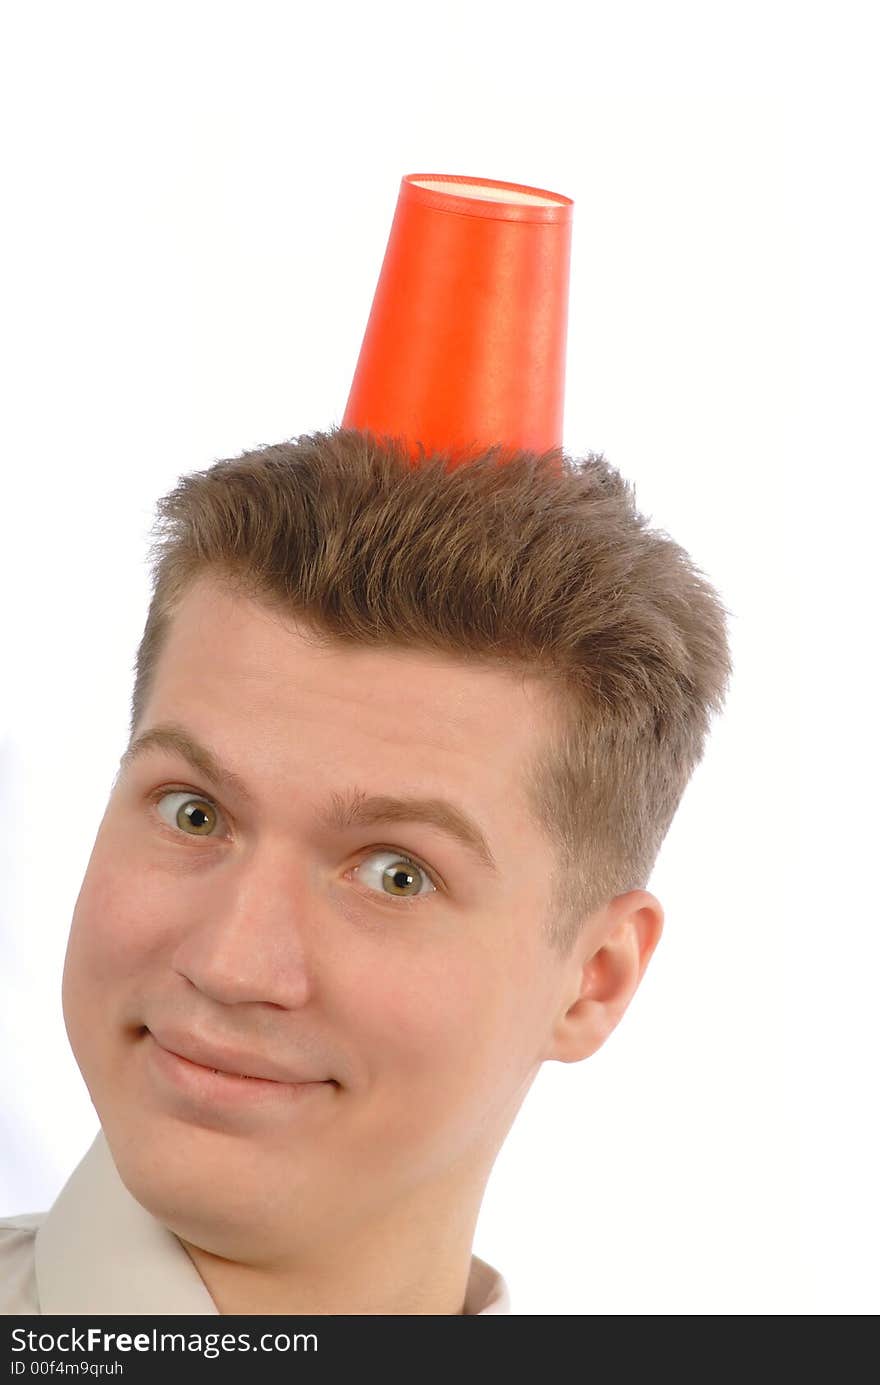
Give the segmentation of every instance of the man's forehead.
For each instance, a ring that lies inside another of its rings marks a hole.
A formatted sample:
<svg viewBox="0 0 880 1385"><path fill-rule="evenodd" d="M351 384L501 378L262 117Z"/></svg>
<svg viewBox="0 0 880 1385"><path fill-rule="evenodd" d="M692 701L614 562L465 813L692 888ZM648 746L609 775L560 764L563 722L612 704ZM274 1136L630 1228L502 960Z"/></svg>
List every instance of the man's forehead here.
<svg viewBox="0 0 880 1385"><path fill-rule="evenodd" d="M384 711L403 726L413 725L420 736L428 732L481 738L490 751L493 744L522 752L541 739L557 717L557 699L546 679L536 675L524 659L508 664L485 655L415 646L334 640L302 617L272 610L203 576L188 592L174 615L151 682L177 700L179 674L191 683L203 676L240 680L251 691L276 684L290 688L294 712L299 694L351 701L381 716Z"/></svg>
<svg viewBox="0 0 880 1385"><path fill-rule="evenodd" d="M190 762L221 771L221 755L198 753L210 749L211 731L203 719L201 737L193 733L193 719L179 709L200 705L207 696L237 725L244 709L251 729L259 720L256 704L271 707L268 742L283 746L299 722L306 735L322 735L322 720L358 735L375 735L386 742L400 730L400 754L404 762L408 746L426 745L430 755L442 755L455 779L425 794L424 819L456 824L459 837L488 869L498 869L490 842L503 818L514 814L516 834L535 825L523 792L522 771L527 761L538 761L558 722L560 703L548 680L533 676L524 663L510 666L479 657L459 658L430 650L324 643L311 625L264 609L260 604L204 577L186 593L188 619L178 627L178 636L197 632L209 613L213 661L206 665L188 638L177 640L168 660L158 660L150 701L163 722L173 721L184 734L164 738L164 745L183 747ZM365 821L391 821L392 805L365 807L366 799L408 799L410 821L422 814L411 792L378 794L352 783L338 789L338 802L324 805L327 823ZM265 653L265 659L243 656L222 617L233 608L239 621L271 626L267 644L247 645L247 654ZM232 784L237 776L230 764L211 781ZM331 662L347 655L357 661L354 667ZM476 806L484 785L490 805ZM242 802L248 798L245 784L235 784ZM151 716L140 723L149 729L158 718ZM222 693L216 693L222 664ZM323 715L327 708L341 720ZM470 785L472 806L466 804Z"/></svg>

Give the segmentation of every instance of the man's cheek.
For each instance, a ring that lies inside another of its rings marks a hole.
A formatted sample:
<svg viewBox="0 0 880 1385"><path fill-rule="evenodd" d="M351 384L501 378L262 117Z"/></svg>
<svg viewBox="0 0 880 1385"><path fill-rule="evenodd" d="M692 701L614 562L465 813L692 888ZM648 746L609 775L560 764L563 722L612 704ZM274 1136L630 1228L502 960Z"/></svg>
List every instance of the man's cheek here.
<svg viewBox="0 0 880 1385"><path fill-rule="evenodd" d="M76 989L86 989L126 974L135 959L150 949L155 931L150 921L155 917L151 901L144 893L137 880L122 881L95 876L81 892L72 922L65 967L65 976Z"/></svg>

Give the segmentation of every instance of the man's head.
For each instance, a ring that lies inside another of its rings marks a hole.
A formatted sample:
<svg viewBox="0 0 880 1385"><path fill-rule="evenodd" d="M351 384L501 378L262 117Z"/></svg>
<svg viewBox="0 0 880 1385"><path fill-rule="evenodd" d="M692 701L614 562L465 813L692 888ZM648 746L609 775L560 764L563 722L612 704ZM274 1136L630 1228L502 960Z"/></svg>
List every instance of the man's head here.
<svg viewBox="0 0 880 1385"><path fill-rule="evenodd" d="M129 750L119 770L76 905L64 977L64 1013L72 1045L121 1174L138 1199L185 1239L220 1257L267 1263L374 1235L377 1226L474 1222L492 1162L542 1061L578 1061L596 1051L625 1011L661 933L662 908L638 883L671 818L728 668L720 606L668 538L644 534L620 480L597 458L587 473L550 474L529 456L447 473L435 457L420 471L358 433L341 432L219 464L162 502L172 528L140 652ZM295 1099L284 1087L199 1095L180 1082L208 1076L170 1064L162 1046L204 1057L211 1046L252 1055L243 1065L283 1079L326 1082ZM186 736L219 762L219 775L182 755ZM585 893L575 865L606 855ZM560 838L553 828L588 821L590 840ZM592 906L566 919L559 901Z"/></svg>

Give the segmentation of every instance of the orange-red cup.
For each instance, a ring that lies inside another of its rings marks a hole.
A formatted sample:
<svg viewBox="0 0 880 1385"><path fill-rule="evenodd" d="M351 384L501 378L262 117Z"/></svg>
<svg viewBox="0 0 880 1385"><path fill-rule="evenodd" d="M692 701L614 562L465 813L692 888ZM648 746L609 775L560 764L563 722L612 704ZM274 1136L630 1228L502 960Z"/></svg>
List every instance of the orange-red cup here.
<svg viewBox="0 0 880 1385"><path fill-rule="evenodd" d="M449 451L456 464L465 461L470 452L496 443L543 452L562 444L572 211L573 199L547 190L485 178L438 174L411 174L403 177L388 242L342 425L405 439L413 459L421 442L426 452Z"/></svg>

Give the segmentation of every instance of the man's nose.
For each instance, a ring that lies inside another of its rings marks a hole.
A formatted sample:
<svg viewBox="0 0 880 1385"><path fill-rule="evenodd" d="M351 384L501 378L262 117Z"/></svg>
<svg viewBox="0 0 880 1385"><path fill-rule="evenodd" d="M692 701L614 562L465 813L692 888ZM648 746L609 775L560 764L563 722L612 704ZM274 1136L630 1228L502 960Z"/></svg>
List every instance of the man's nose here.
<svg viewBox="0 0 880 1385"><path fill-rule="evenodd" d="M288 847L284 852L267 848L256 849L247 860L227 861L206 890L199 893L198 914L183 930L173 954L173 966L207 996L221 1003L264 1002L295 1009L307 1003L314 991L318 912L322 906L305 862L293 860Z"/></svg>

